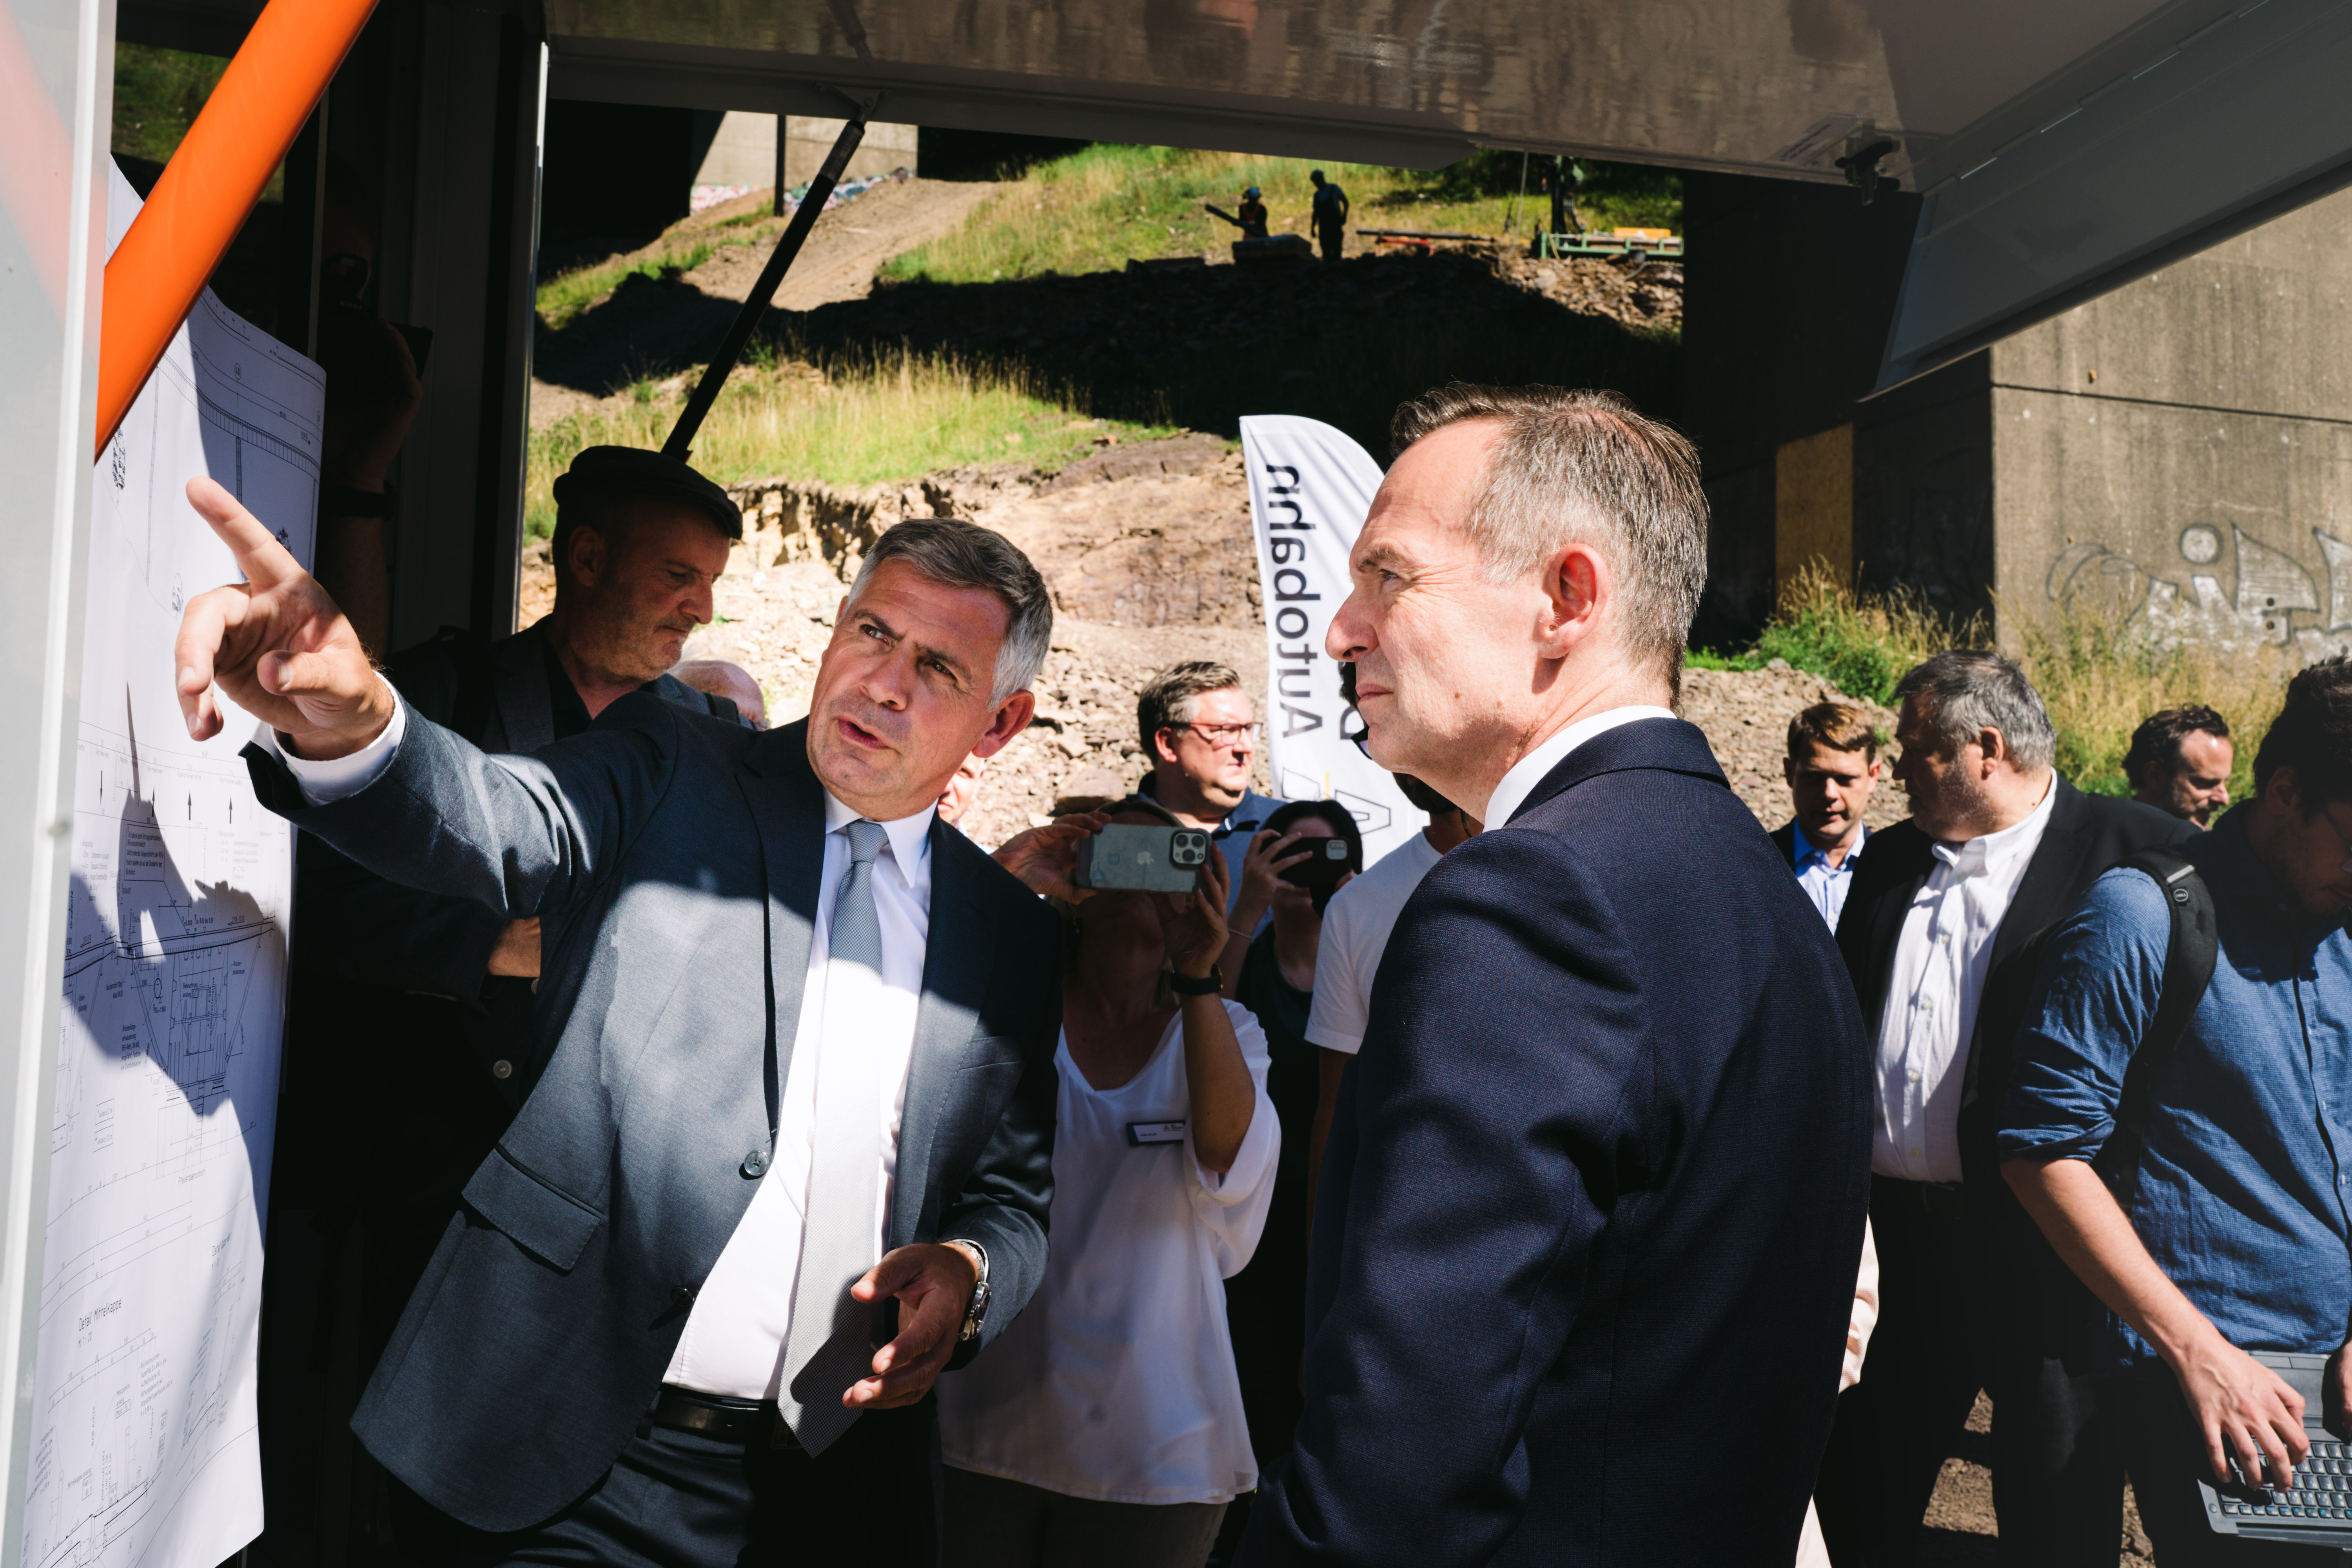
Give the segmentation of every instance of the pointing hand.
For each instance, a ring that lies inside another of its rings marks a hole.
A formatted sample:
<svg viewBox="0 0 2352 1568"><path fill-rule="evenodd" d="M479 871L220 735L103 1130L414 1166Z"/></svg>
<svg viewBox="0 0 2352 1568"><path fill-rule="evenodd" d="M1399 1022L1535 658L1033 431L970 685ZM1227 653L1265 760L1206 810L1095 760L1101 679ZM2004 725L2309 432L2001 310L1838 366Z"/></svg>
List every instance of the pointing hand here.
<svg viewBox="0 0 2352 1568"><path fill-rule="evenodd" d="M200 477L188 482L187 499L228 546L247 581L200 594L187 605L174 650L177 695L192 737L204 741L218 733L224 722L213 689L215 680L237 705L287 736L297 756L328 760L360 750L385 729L396 709L396 699L375 671L349 621L324 591L268 530L222 486Z"/></svg>

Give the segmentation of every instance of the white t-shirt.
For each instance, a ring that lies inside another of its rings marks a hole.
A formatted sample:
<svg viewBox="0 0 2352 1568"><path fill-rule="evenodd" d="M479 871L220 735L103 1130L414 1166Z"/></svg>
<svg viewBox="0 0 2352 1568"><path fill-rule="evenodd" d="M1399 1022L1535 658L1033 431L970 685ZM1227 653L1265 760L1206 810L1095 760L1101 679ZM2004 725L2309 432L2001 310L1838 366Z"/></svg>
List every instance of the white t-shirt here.
<svg viewBox="0 0 2352 1568"><path fill-rule="evenodd" d="M1097 1091L1071 1061L1066 1035L1057 1048L1058 1121L1052 1163L1055 1189L1045 1278L1029 1305L971 1365L939 1380L939 1428L946 1464L1083 1499L1146 1504L1222 1503L1255 1488L1258 1480L1233 1354L1223 1282L1250 1261L1269 1211L1282 1133L1265 1085L1270 1059L1264 1032L1248 1010L1224 1004L1257 1090L1252 1121L1232 1169L1221 1177L1199 1168L1191 1141L1181 1014L1172 1019L1150 1061L1126 1086Z"/></svg>
<svg viewBox="0 0 2352 1568"><path fill-rule="evenodd" d="M1327 904L1315 977L1313 1004L1305 1037L1317 1046L1351 1055L1359 1051L1369 1023L1369 998L1381 959L1405 901L1441 857L1423 832L1385 856L1336 893Z"/></svg>

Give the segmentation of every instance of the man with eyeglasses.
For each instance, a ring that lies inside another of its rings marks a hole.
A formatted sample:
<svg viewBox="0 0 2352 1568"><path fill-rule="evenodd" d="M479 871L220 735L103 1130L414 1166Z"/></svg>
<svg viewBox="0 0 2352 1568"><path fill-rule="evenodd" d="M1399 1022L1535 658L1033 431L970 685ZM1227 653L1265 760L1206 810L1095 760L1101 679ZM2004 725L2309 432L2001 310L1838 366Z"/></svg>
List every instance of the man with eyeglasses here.
<svg viewBox="0 0 2352 1568"><path fill-rule="evenodd" d="M1265 918L1272 890L1267 878L1245 878L1245 860L1260 826L1283 801L1255 791L1249 780L1261 737L1254 705L1235 669L1211 660L1191 660L1171 666L1148 680L1137 701L1139 737L1152 771L1138 785L1138 793L1153 797L1187 826L1211 831L1226 859L1232 890L1230 909L1241 916L1231 922L1236 937L1255 931Z"/></svg>
<svg viewBox="0 0 2352 1568"><path fill-rule="evenodd" d="M2075 1462L2084 1473L2126 1468L2160 1563L2180 1564L2336 1561L2335 1554L2213 1531L2194 1481L2270 1473L2279 1484L2308 1454L2304 1398L2249 1352L2324 1354L2326 1425L2342 1437L2352 1369L2345 1352L2352 1300L2352 662L2340 657L2302 670L2256 755L2254 796L2179 848L2210 894L2220 956L2184 1029L2137 1062L2168 995L2171 925L2167 889L2138 868L2109 870L2049 940L2015 1053L2000 1142L2002 1173L2061 1256L2113 1315L2084 1328L2091 1419L2078 1429Z"/></svg>

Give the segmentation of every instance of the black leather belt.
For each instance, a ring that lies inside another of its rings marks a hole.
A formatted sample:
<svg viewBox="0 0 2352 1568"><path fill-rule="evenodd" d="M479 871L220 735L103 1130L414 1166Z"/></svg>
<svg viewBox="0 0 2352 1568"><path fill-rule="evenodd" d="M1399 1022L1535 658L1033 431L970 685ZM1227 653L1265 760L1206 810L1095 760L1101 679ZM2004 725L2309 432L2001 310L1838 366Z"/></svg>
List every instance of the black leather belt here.
<svg viewBox="0 0 2352 1568"><path fill-rule="evenodd" d="M1938 1218L1952 1221L1965 1221L1969 1215L1969 1205L1965 1189L1961 1184L1916 1182L1885 1176L1873 1176L1874 1186L1885 1194L1907 1205L1915 1203L1927 1213Z"/></svg>
<svg viewBox="0 0 2352 1568"><path fill-rule="evenodd" d="M664 1385L649 1418L655 1426L694 1433L721 1442L797 1450L802 1447L774 1404L707 1394L672 1385Z"/></svg>

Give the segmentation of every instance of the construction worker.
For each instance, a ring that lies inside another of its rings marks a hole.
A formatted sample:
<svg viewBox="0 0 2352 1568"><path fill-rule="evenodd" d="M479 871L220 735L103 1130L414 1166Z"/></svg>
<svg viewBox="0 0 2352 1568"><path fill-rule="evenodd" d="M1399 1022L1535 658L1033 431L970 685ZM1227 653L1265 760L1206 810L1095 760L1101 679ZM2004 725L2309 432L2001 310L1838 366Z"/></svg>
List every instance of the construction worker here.
<svg viewBox="0 0 2352 1568"><path fill-rule="evenodd" d="M1268 214L1259 187L1254 185L1245 189L1236 216L1244 238L1265 238L1268 237Z"/></svg>
<svg viewBox="0 0 2352 1568"><path fill-rule="evenodd" d="M1309 179L1314 188L1311 211L1312 226L1325 261L1335 262L1341 258L1345 228L1351 208L1347 194L1335 183L1327 181L1322 170L1310 171Z"/></svg>
<svg viewBox="0 0 2352 1568"><path fill-rule="evenodd" d="M1213 216L1239 228L1244 240L1266 238L1268 235L1268 216L1259 187L1250 186L1244 192L1237 214L1227 212L1213 204L1204 204L1204 209Z"/></svg>

